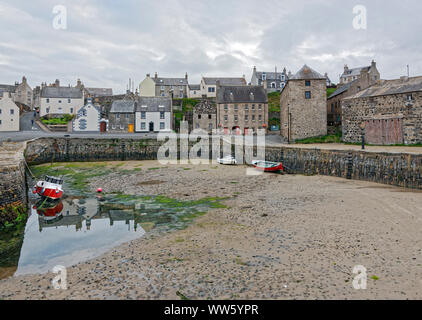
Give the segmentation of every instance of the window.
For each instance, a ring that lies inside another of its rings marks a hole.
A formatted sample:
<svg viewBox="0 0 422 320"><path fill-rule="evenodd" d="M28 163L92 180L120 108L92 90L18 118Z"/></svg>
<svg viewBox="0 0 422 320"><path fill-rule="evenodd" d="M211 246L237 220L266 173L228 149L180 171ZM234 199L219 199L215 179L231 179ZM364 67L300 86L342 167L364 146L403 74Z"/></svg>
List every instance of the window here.
<svg viewBox="0 0 422 320"><path fill-rule="evenodd" d="M255 108L255 105L253 103L252 105L252 109L254 112Z"/></svg>
<svg viewBox="0 0 422 320"><path fill-rule="evenodd" d="M120 114L118 112L116 115L117 120L118 119L120 119Z"/></svg>
<svg viewBox="0 0 422 320"><path fill-rule="evenodd" d="M237 122L238 120L238 116L236 114L234 117L234 121Z"/></svg>
<svg viewBox="0 0 422 320"><path fill-rule="evenodd" d="M311 87L311 81L310 80L306 80L305 82L305 86L309 87L310 85Z"/></svg>
<svg viewBox="0 0 422 320"><path fill-rule="evenodd" d="M227 123L228 119L228 116L226 115L225 114L224 119Z"/></svg>
<svg viewBox="0 0 422 320"><path fill-rule="evenodd" d="M164 86L160 86L162 87L159 89L164 90Z"/></svg>
<svg viewBox="0 0 422 320"><path fill-rule="evenodd" d="M50 110L49 106L47 109L46 107L46 113L48 114Z"/></svg>
<svg viewBox="0 0 422 320"><path fill-rule="evenodd" d="M74 111L73 110L75 109L71 108L70 107L70 112L72 115Z"/></svg>
<svg viewBox="0 0 422 320"><path fill-rule="evenodd" d="M161 93L161 96L164 97L165 97L165 93Z"/></svg>
<svg viewBox="0 0 422 320"><path fill-rule="evenodd" d="M179 95L180 98L183 98L183 92L180 92Z"/></svg>
<svg viewBox="0 0 422 320"><path fill-rule="evenodd" d="M276 88L276 83L274 82L271 83L271 88Z"/></svg>
<svg viewBox="0 0 422 320"><path fill-rule="evenodd" d="M262 121L262 115L259 115L259 121Z"/></svg>
<svg viewBox="0 0 422 320"><path fill-rule="evenodd" d="M245 110L249 110L249 108L248 104L245 104Z"/></svg>
<svg viewBox="0 0 422 320"><path fill-rule="evenodd" d="M2 120L0 120L0 126L2 124Z"/></svg>
<svg viewBox="0 0 422 320"><path fill-rule="evenodd" d="M141 122L141 130L145 130L146 128L146 123L145 122Z"/></svg>
<svg viewBox="0 0 422 320"><path fill-rule="evenodd" d="M14 115L14 109L10 109L10 114L13 115Z"/></svg>
<svg viewBox="0 0 422 320"><path fill-rule="evenodd" d="M125 115L126 120L127 119L129 119L129 114L127 112Z"/></svg>
<svg viewBox="0 0 422 320"><path fill-rule="evenodd" d="M255 115L252 115L252 121L255 121Z"/></svg>
<svg viewBox="0 0 422 320"><path fill-rule="evenodd" d="M141 119L146 119L146 112L142 111L141 114Z"/></svg>
<svg viewBox="0 0 422 320"><path fill-rule="evenodd" d="M51 101L49 100L51 99L47 98L46 101L48 103Z"/></svg>
<svg viewBox="0 0 422 320"><path fill-rule="evenodd" d="M224 110L227 111L228 111L228 105L224 105Z"/></svg>
<svg viewBox="0 0 422 320"><path fill-rule="evenodd" d="M212 130L213 128L213 124L211 123L209 123L209 129Z"/></svg>
<svg viewBox="0 0 422 320"><path fill-rule="evenodd" d="M236 103L234 106L234 110L237 111L238 111L238 105Z"/></svg>
<svg viewBox="0 0 422 320"><path fill-rule="evenodd" d="M331 113L334 113L334 104L331 104Z"/></svg>
<svg viewBox="0 0 422 320"><path fill-rule="evenodd" d="M212 115L210 113L208 116L208 119L212 120L210 119L212 119Z"/></svg>
<svg viewBox="0 0 422 320"><path fill-rule="evenodd" d="M164 112L160 112L160 119L165 119L165 113Z"/></svg>
<svg viewBox="0 0 422 320"><path fill-rule="evenodd" d="M266 79L266 73L263 73L262 76L262 80L265 81Z"/></svg>
<svg viewBox="0 0 422 320"><path fill-rule="evenodd" d="M58 100L58 104L59 102L61 105L62 101L63 100Z"/></svg>
<svg viewBox="0 0 422 320"><path fill-rule="evenodd" d="M245 115L245 121L248 121L249 120L249 116L247 115Z"/></svg>
<svg viewBox="0 0 422 320"><path fill-rule="evenodd" d="M199 113L198 118L199 121L201 119L201 115Z"/></svg>
<svg viewBox="0 0 422 320"><path fill-rule="evenodd" d="M164 122L160 122L160 130L166 129L165 128L165 123Z"/></svg>
<svg viewBox="0 0 422 320"><path fill-rule="evenodd" d="M0 115L2 113L2 109L0 109Z"/></svg>
<svg viewBox="0 0 422 320"><path fill-rule="evenodd" d="M215 87L209 87L208 90L209 93L215 92Z"/></svg>
<svg viewBox="0 0 422 320"><path fill-rule="evenodd" d="M305 99L311 99L311 92L310 91L306 91L305 94Z"/></svg>
<svg viewBox="0 0 422 320"><path fill-rule="evenodd" d="M410 101L414 100L413 99L413 95L412 94L408 94L407 96L407 100Z"/></svg>
<svg viewBox="0 0 422 320"><path fill-rule="evenodd" d="M68 99L68 103L71 103L71 99Z"/></svg>

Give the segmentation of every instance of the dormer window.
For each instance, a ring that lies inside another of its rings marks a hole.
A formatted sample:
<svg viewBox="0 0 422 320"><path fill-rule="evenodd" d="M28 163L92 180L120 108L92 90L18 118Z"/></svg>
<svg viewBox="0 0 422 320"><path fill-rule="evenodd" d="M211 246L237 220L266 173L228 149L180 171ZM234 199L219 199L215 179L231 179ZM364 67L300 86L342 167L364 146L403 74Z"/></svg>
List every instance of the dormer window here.
<svg viewBox="0 0 422 320"><path fill-rule="evenodd" d="M251 91L250 96L250 100L252 100L253 102L254 98L254 95Z"/></svg>
<svg viewBox="0 0 422 320"><path fill-rule="evenodd" d="M266 73L263 73L262 76L262 80L265 81L266 79Z"/></svg>
<svg viewBox="0 0 422 320"><path fill-rule="evenodd" d="M413 101L413 95L412 94L408 94L407 96L407 100L409 101Z"/></svg>

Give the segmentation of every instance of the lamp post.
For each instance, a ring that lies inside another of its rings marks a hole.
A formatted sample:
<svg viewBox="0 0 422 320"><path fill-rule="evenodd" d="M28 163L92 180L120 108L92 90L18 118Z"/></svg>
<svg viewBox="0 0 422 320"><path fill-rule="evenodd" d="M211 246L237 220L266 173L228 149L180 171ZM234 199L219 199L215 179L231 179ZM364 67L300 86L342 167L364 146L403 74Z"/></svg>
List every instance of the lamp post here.
<svg viewBox="0 0 422 320"><path fill-rule="evenodd" d="M361 136L362 146L362 150L365 150L365 131L366 123L364 122L362 122L360 126L361 130Z"/></svg>

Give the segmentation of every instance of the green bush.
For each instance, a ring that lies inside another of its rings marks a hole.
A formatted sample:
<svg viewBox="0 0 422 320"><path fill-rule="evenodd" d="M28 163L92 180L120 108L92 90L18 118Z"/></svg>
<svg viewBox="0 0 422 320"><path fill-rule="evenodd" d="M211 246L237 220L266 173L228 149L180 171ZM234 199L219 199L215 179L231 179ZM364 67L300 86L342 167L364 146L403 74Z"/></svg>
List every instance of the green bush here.
<svg viewBox="0 0 422 320"><path fill-rule="evenodd" d="M74 119L75 115L65 114L62 118L58 118L44 119L41 120L43 124L50 125L65 125L67 124Z"/></svg>

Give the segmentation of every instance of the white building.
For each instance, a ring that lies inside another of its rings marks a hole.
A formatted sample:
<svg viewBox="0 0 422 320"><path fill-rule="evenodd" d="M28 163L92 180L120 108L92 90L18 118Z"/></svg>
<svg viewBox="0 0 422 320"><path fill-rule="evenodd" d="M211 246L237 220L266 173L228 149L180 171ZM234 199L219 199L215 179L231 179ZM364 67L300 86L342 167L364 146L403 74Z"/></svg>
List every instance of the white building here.
<svg viewBox="0 0 422 320"><path fill-rule="evenodd" d="M135 116L135 128L136 132L147 132L172 131L172 101L170 98L160 97L140 97L137 104Z"/></svg>
<svg viewBox="0 0 422 320"><path fill-rule="evenodd" d="M99 108L95 106L92 102L92 98L88 98L87 104L80 109L77 113L76 117L73 121L73 132L99 132L100 130L101 112Z"/></svg>
<svg viewBox="0 0 422 320"><path fill-rule="evenodd" d="M0 132L14 132L20 130L20 122L19 124L20 117L20 113L19 108L13 101L7 92L3 92L3 96L0 100Z"/></svg>
<svg viewBox="0 0 422 320"><path fill-rule="evenodd" d="M80 109L84 106L84 99L83 90L79 88L71 87L60 87L58 82L55 86L50 86L42 88L40 96L40 116L57 115L72 114L76 115Z"/></svg>
<svg viewBox="0 0 422 320"><path fill-rule="evenodd" d="M247 84L246 80L244 75L243 77L239 78L226 78L222 77L216 78L203 77L200 84L201 96L205 96L209 98L215 98L216 94L217 82L219 82L219 85L224 86L238 86L247 85Z"/></svg>
<svg viewBox="0 0 422 320"><path fill-rule="evenodd" d="M188 98L202 98L201 85L199 84L197 85L188 85Z"/></svg>

